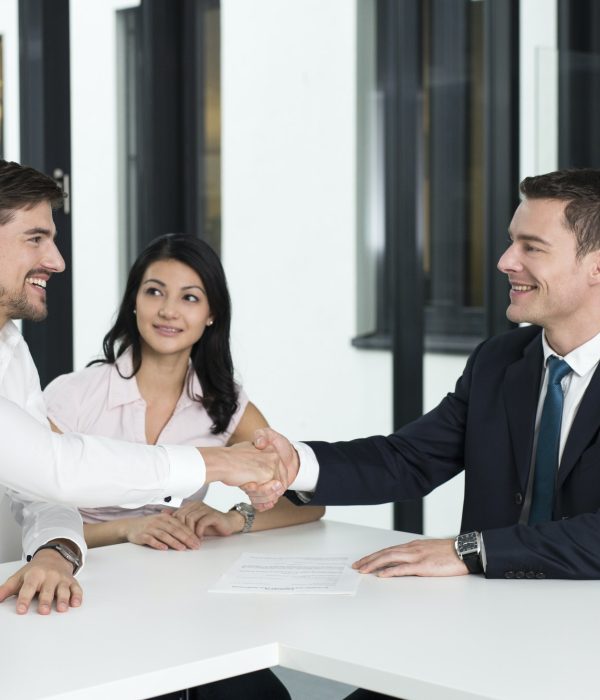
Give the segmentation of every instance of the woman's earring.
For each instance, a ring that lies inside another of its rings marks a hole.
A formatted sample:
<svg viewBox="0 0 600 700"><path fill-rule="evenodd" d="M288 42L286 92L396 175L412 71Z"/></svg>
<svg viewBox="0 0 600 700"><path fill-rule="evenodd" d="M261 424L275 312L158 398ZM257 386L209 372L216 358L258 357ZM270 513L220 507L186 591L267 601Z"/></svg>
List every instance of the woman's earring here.
<svg viewBox="0 0 600 700"><path fill-rule="evenodd" d="M133 312L134 316L137 312L136 309L134 309Z"/></svg>
<svg viewBox="0 0 600 700"><path fill-rule="evenodd" d="M209 320L206 325L208 326L212 326L213 324L213 320Z"/></svg>

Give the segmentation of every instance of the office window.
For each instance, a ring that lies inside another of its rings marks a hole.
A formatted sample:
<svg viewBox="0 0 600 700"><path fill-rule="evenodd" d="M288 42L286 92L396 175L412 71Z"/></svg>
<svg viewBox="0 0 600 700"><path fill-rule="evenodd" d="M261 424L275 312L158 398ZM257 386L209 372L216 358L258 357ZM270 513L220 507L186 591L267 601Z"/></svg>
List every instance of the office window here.
<svg viewBox="0 0 600 700"><path fill-rule="evenodd" d="M123 270L127 270L139 251L153 238L168 232L182 232L207 240L218 253L220 246L221 220L220 156L221 150L220 113L220 5L216 0L194 0L184 3L158 3L151 0L142 0L140 6L117 12L118 88L118 113L120 148L120 217L123 240L122 250Z"/></svg>
<svg viewBox="0 0 600 700"><path fill-rule="evenodd" d="M467 353L494 328L507 327L496 309L495 268L499 213L506 211L508 225L510 207L518 201L517 162L518 151L517 116L518 70L516 45L518 5L510 0L494 3L490 0L425 0L399 3L388 0L379 0L371 30L366 22L362 27L373 33L372 70L359 79L359 98L367 105L364 109L362 151L368 178L363 189L363 219L359 241L359 307L357 315L358 337L352 342L359 347L390 347L395 322L401 323L393 296L396 276L415 274L414 303L422 305L424 348L433 351ZM408 235L415 238L418 270L409 269L416 263L402 252ZM410 13L417 36L412 38L402 29ZM415 142L408 147L398 148L403 138ZM496 66L512 67L503 77ZM410 169L397 163L411 157ZM409 231L404 220L415 222ZM413 210L407 218L407 206Z"/></svg>
<svg viewBox="0 0 600 700"><path fill-rule="evenodd" d="M138 252L139 230L139 204L138 183L140 179L138 149L138 130L140 95L139 75L141 71L140 64L140 14L137 8L117 11L117 69L118 141L119 163L118 181L119 185L119 220L121 248L120 255L121 279L124 286L128 271Z"/></svg>
<svg viewBox="0 0 600 700"><path fill-rule="evenodd" d="M558 7L558 60L559 94L558 144L559 167L600 167L600 3L588 0L559 0Z"/></svg>

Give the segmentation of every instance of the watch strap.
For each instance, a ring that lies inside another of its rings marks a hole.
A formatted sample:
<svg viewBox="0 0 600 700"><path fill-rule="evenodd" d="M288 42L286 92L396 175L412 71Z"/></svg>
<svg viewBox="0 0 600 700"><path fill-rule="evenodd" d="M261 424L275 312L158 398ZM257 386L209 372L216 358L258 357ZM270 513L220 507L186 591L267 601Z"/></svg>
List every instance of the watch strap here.
<svg viewBox="0 0 600 700"><path fill-rule="evenodd" d="M454 544L457 555L466 566L469 572L474 574L483 572L483 566L481 556L481 537L479 532L475 531L458 535Z"/></svg>

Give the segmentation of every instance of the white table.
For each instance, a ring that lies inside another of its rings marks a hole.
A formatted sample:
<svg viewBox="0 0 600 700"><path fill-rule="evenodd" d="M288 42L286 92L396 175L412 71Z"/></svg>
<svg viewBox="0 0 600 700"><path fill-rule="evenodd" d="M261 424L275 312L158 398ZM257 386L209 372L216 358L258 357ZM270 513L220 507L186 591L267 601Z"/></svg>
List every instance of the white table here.
<svg viewBox="0 0 600 700"><path fill-rule="evenodd" d="M126 544L93 550L80 577L85 588L85 605L66 614L16 616L14 600L0 606L0 697L15 700L50 698L64 700L142 698L266 667L282 666L413 700L495 699L512 700L539 698L550 700L598 698L598 644L600 583L541 580L488 580L472 576L444 579L380 579L365 575L355 596L282 596L210 594L207 590L242 552L294 554L345 554L353 558L411 537L400 533L329 522L322 522L280 530L206 541L197 552L160 552ZM17 567L16 563L0 565L0 579L6 578Z"/></svg>

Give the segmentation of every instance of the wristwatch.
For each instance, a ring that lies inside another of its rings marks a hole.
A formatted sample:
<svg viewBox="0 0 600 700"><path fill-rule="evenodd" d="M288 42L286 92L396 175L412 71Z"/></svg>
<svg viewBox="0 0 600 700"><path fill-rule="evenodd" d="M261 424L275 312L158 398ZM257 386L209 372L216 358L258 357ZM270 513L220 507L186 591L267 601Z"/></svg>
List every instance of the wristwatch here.
<svg viewBox="0 0 600 700"><path fill-rule="evenodd" d="M458 556L466 565L470 573L483 573L483 567L481 557L481 544L480 533L476 531L458 535L455 540L455 549Z"/></svg>
<svg viewBox="0 0 600 700"><path fill-rule="evenodd" d="M233 506L229 511L236 511L241 514L244 518L245 522L243 529L241 530L241 534L246 533L250 531L253 525L255 518L256 513L255 508L251 505L244 502L240 502Z"/></svg>
<svg viewBox="0 0 600 700"><path fill-rule="evenodd" d="M75 575L82 565L81 556L75 551L66 545L59 542L54 543L47 543L39 547L28 560L30 560L39 552L45 549L52 549L58 552L59 554L73 565L73 575Z"/></svg>

